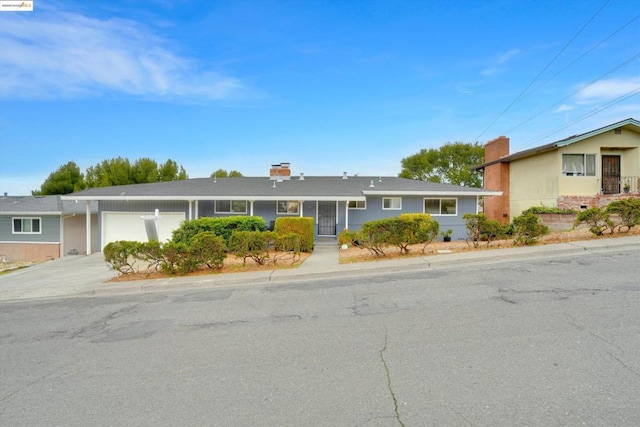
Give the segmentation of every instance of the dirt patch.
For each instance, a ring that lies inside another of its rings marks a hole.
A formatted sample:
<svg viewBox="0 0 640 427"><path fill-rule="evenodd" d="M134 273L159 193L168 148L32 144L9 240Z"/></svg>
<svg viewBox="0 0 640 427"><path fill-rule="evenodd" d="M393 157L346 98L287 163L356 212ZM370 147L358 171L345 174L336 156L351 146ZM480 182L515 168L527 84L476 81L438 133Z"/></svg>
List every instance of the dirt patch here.
<svg viewBox="0 0 640 427"><path fill-rule="evenodd" d="M514 240L499 240L491 242L489 246L484 242L480 242L479 247L475 248L472 244L464 240L459 240L450 242L433 242L426 246L424 253L422 251L423 245L412 245L408 254L401 255L399 249L394 247L389 247L385 249L386 256L382 257L376 257L367 250L354 247L340 250L340 263L345 264L383 260L404 257L428 255L433 255L505 248L514 247ZM626 233L606 234L603 236L595 236L587 228L552 233L538 238L537 246L548 244L600 239L605 239L629 236L632 235L640 235L640 227L635 227Z"/></svg>
<svg viewBox="0 0 640 427"><path fill-rule="evenodd" d="M245 264L242 259L232 256L228 256L224 261L224 267L220 270L215 270L205 267L181 277L200 276L204 275L234 273L296 268L312 254L302 252L295 262L291 255L280 252L271 252L269 260L265 265L260 265L248 258ZM156 271L153 269L149 270L146 266L138 266L138 272L124 275L119 275L107 281L110 282L119 282L165 278L174 277L172 275Z"/></svg>

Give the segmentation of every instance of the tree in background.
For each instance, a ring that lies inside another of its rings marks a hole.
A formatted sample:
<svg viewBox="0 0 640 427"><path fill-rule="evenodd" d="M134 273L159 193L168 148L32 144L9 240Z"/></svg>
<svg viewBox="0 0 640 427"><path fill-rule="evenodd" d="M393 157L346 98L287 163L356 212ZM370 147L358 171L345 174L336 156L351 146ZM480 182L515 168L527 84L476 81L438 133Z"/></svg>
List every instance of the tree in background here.
<svg viewBox="0 0 640 427"><path fill-rule="evenodd" d="M58 195L69 194L81 190L85 187L84 178L78 166L75 162L71 161L59 167L56 171L51 173L41 186L39 190L33 190L31 195Z"/></svg>
<svg viewBox="0 0 640 427"><path fill-rule="evenodd" d="M231 170L230 172L226 172L228 171L224 169L217 169L219 170L213 172L210 177L213 178L238 177L243 177L243 174L235 170Z"/></svg>
<svg viewBox="0 0 640 427"><path fill-rule="evenodd" d="M439 148L422 149L417 153L402 159L401 163L402 169L399 176L404 178L472 187L482 187L482 174L472 168L482 163L484 158L484 147L479 143L474 144L459 142L448 142Z"/></svg>

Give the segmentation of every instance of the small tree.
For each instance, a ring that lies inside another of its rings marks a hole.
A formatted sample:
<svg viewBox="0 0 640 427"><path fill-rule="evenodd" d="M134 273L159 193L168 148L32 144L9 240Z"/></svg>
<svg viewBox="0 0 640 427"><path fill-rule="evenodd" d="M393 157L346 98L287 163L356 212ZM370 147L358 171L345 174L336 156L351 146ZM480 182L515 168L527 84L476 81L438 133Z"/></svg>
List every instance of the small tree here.
<svg viewBox="0 0 640 427"><path fill-rule="evenodd" d="M605 209L606 213L610 215L616 215L620 220L614 224L613 229L617 229L621 233L623 228L626 233L633 227L640 224L640 199L624 199L611 202Z"/></svg>
<svg viewBox="0 0 640 427"><path fill-rule="evenodd" d="M238 258L242 258L245 266L247 258L250 258L260 265L264 265L269 257L269 248L274 242L276 237L276 233L267 231L263 232L255 231L234 231L230 238L228 246L230 252Z"/></svg>
<svg viewBox="0 0 640 427"><path fill-rule="evenodd" d="M597 207L592 207L579 213L574 223L574 227L575 227L585 222L589 227L590 232L597 236L603 235L605 231L609 230L613 232L614 223L610 218L609 214L607 211Z"/></svg>
<svg viewBox="0 0 640 427"><path fill-rule="evenodd" d="M527 212L514 218L513 221L513 233L516 244L529 245L535 244L537 241L537 237L548 233L549 231L548 227L540 222L540 218L532 212Z"/></svg>
<svg viewBox="0 0 640 427"><path fill-rule="evenodd" d="M491 242L505 235L505 231L503 226L495 220L488 220L485 214L481 213L477 214L472 214L468 213L463 215L463 219L465 220L468 237L467 243L470 239L474 247L478 247L480 241L486 241L488 247Z"/></svg>
<svg viewBox="0 0 640 427"><path fill-rule="evenodd" d="M212 232L204 232L196 235L191 241L189 250L190 256L205 264L210 268L219 270L223 267L225 259L227 255L226 250L227 248L224 240L221 236L217 236Z"/></svg>

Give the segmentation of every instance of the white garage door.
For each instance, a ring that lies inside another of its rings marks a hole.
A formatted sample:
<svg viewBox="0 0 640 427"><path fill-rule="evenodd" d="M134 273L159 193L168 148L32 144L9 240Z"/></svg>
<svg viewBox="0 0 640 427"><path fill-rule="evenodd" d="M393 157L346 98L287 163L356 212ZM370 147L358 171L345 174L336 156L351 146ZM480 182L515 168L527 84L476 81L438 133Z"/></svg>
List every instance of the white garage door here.
<svg viewBox="0 0 640 427"><path fill-rule="evenodd" d="M111 241L123 240L145 242L148 240L144 222L141 216L154 216L153 212L136 213L126 212L103 212L102 235L102 248ZM171 238L172 231L177 228L185 218L185 213L166 213L160 212L160 218L158 224L159 233L158 237L160 242L164 242Z"/></svg>

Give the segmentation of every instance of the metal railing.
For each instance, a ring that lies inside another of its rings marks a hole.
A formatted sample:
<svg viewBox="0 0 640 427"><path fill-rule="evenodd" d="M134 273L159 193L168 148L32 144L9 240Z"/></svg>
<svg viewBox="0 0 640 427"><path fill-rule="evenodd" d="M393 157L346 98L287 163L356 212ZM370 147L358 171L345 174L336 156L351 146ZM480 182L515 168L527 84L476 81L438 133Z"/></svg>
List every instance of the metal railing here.
<svg viewBox="0 0 640 427"><path fill-rule="evenodd" d="M622 176L620 182L620 189L621 193L636 193L640 192L640 177L636 176Z"/></svg>

